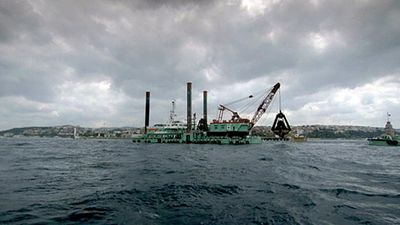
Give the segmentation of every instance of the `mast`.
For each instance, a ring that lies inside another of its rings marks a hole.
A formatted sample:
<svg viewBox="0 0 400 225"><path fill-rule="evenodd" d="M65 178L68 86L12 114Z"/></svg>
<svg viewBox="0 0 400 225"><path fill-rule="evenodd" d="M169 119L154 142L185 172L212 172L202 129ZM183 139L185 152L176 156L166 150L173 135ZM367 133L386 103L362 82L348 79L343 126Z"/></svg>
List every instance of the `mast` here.
<svg viewBox="0 0 400 225"><path fill-rule="evenodd" d="M172 124L175 120L176 115L175 112L175 100L172 100L171 105L172 103L170 114L170 123Z"/></svg>
<svg viewBox="0 0 400 225"><path fill-rule="evenodd" d="M187 84L187 132L189 133L192 129L192 84L193 83L189 82Z"/></svg>
<svg viewBox="0 0 400 225"><path fill-rule="evenodd" d="M207 124L208 119L207 116L207 91L203 91L203 118L206 124Z"/></svg>
<svg viewBox="0 0 400 225"><path fill-rule="evenodd" d="M150 92L148 91L146 92L145 109L145 125L144 130L145 128L144 132L146 135L147 131L147 127L149 126L150 108Z"/></svg>

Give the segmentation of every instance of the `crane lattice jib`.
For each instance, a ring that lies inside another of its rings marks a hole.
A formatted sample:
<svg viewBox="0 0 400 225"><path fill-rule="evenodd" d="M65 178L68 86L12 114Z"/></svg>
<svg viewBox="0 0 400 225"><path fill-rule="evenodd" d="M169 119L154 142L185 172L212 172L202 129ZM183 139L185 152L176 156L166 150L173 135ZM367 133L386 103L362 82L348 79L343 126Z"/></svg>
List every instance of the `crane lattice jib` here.
<svg viewBox="0 0 400 225"><path fill-rule="evenodd" d="M218 107L219 110L218 121L222 121L223 117L224 110L227 110L233 114L233 117L232 118L240 119L240 117L237 112L236 112L229 108L223 105L219 105L219 109Z"/></svg>
<svg viewBox="0 0 400 225"><path fill-rule="evenodd" d="M280 87L280 83L278 83L274 85L272 89L264 99L260 105L259 106L251 121L251 127L254 127L255 125L262 116L266 111L271 103L273 99L273 98Z"/></svg>

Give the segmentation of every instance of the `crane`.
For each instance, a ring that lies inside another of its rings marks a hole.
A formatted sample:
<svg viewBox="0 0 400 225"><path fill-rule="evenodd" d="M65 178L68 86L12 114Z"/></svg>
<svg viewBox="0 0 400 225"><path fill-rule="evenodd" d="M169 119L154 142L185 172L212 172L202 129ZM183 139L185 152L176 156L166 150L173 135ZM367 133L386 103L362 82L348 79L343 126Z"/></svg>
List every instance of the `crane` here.
<svg viewBox="0 0 400 225"><path fill-rule="evenodd" d="M263 115L264 114L271 103L276 93L280 87L280 83L279 82L275 84L272 89L268 94L263 100L257 109L257 110L252 118L250 122L251 126L250 128L251 130Z"/></svg>
<svg viewBox="0 0 400 225"><path fill-rule="evenodd" d="M271 90L258 107L254 115L251 120L245 118L241 118L238 113L238 112L226 106L226 105L230 105L244 100L247 99L253 98L253 95L240 99L228 104L224 105L219 105L218 109L219 111L218 116L218 120L216 121L222 121L224 113L225 110L230 112L232 113L232 117L230 121L235 122L242 121L240 122L250 123L250 129L253 128L258 121L266 111L270 104L271 104L274 97L276 93L280 87L280 83L276 83L272 88Z"/></svg>
<svg viewBox="0 0 400 225"><path fill-rule="evenodd" d="M232 121L236 121L240 119L241 119L238 113L235 111L223 105L219 105L218 109L219 111L218 117L218 121L222 121L223 115L225 110L226 110L232 113L232 117L231 119Z"/></svg>
<svg viewBox="0 0 400 225"><path fill-rule="evenodd" d="M261 100L261 102L255 112L251 120L247 118L243 118L239 115L238 111L232 109L231 105L254 97L253 95L234 101L234 102L218 106L218 111L219 109L218 118L211 123L208 130L207 129L207 134L211 136L236 136L243 137L249 135L256 124L267 110L270 106L272 102L274 97L278 91L280 87L280 83L276 83L269 91L265 92L253 101L249 102L245 105L244 110L239 112L242 114L243 111L249 109L252 105L252 104ZM274 133L282 137L287 134L290 130L288 123L282 112L281 111L275 122L278 125L274 125ZM229 111L232 115L231 119L227 121L223 120L224 112Z"/></svg>

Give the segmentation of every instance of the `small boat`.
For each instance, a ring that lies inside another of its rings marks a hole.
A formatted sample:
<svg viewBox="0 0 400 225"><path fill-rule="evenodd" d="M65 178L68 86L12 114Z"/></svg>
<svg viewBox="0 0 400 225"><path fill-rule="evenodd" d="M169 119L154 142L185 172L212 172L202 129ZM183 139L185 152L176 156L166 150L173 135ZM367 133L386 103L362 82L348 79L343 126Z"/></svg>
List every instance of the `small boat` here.
<svg viewBox="0 0 400 225"><path fill-rule="evenodd" d="M386 135L379 136L381 137L369 138L367 139L369 143L369 145L384 146L400 146L400 137L397 136L393 138L391 136L384 134Z"/></svg>
<svg viewBox="0 0 400 225"><path fill-rule="evenodd" d="M291 140L295 142L302 142L307 141L307 137L303 136L305 135L296 134L292 136L291 135Z"/></svg>
<svg viewBox="0 0 400 225"><path fill-rule="evenodd" d="M294 133L290 135L290 140L294 142L303 142L307 141L307 137L304 135L304 131L301 129L297 128L294 132Z"/></svg>
<svg viewBox="0 0 400 225"><path fill-rule="evenodd" d="M387 116L388 116L386 124L384 130L385 133L382 135L378 137L371 138L367 138L367 140L369 143L369 145L382 146L400 146L400 137L396 135L395 131L393 128L391 123L389 119L391 115L388 112Z"/></svg>

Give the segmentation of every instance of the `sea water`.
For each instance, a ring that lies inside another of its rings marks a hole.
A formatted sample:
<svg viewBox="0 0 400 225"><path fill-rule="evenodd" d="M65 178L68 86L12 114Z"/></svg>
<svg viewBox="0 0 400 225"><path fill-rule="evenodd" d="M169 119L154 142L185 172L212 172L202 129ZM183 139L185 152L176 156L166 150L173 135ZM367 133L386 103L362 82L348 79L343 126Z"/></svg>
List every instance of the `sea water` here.
<svg viewBox="0 0 400 225"><path fill-rule="evenodd" d="M272 142L259 145L241 145L237 146L178 144L136 144L128 140L63 139L33 138L1 138L0 143L0 224L318 224L400 224L400 148L369 146L364 140L348 141L339 140L329 141L310 141L302 143Z"/></svg>

